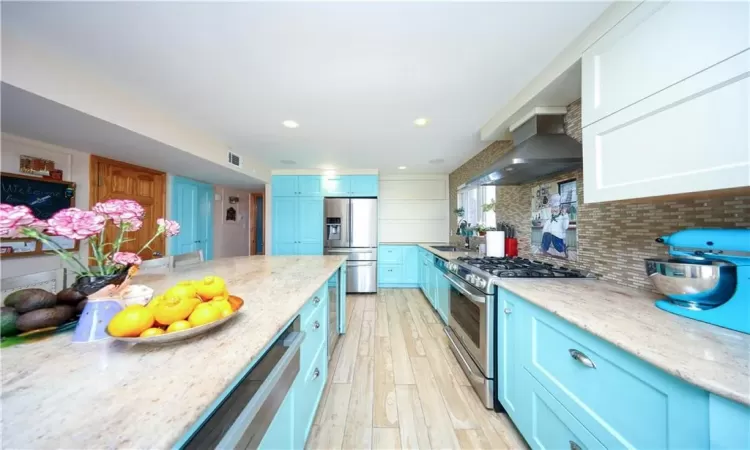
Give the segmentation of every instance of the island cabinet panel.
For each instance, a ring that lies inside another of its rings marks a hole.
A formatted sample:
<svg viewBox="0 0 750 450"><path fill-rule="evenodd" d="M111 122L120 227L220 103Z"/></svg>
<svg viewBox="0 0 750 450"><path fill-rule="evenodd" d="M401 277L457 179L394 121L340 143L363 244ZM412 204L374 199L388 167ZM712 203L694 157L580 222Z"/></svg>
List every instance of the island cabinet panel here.
<svg viewBox="0 0 750 450"><path fill-rule="evenodd" d="M668 374L636 357L505 290L501 290L499 297L502 306L497 313L499 329L497 357L500 376L498 397L533 448L569 448L570 432L581 440L575 444L585 449L602 445L607 448L655 448L664 449L709 448L709 396L707 392ZM558 423L547 430L558 428L556 433L540 434L543 422ZM580 431L580 424L596 441L589 440L587 434Z"/></svg>
<svg viewBox="0 0 750 450"><path fill-rule="evenodd" d="M301 370L295 385L295 403L294 436L295 446L288 448L300 449L304 448L306 442L310 432L324 389L328 374L327 348L325 344L319 347L315 357L308 366L304 374Z"/></svg>

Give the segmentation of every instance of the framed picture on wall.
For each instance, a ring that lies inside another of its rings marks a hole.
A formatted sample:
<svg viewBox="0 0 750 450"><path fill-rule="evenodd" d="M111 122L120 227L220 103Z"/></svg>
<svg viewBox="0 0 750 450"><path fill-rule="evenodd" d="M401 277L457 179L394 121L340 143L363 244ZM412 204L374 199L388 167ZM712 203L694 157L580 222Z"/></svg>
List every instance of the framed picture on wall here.
<svg viewBox="0 0 750 450"><path fill-rule="evenodd" d="M553 184L543 184L532 187L531 224L531 250L533 255L548 256L573 261L578 260L577 237L577 215L578 211L577 194L577 181L573 179Z"/></svg>

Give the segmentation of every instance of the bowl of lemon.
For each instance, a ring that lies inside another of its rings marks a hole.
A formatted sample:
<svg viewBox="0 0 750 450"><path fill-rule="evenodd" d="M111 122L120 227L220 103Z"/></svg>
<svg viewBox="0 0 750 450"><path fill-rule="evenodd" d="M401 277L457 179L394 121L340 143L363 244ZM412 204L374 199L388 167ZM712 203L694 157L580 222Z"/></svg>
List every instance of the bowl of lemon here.
<svg viewBox="0 0 750 450"><path fill-rule="evenodd" d="M107 332L112 339L134 343L168 343L190 338L207 332L230 320L244 304L241 298L229 294L223 279L216 276L209 276L199 280L181 281L162 294L154 296L146 305L133 304L128 306L113 317L107 327Z"/></svg>

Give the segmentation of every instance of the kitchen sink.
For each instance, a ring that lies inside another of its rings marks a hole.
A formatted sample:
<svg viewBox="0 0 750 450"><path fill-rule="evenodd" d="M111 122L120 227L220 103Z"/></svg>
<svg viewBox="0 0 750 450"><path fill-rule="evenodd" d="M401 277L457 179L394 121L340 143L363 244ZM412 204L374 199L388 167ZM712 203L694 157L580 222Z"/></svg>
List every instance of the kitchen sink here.
<svg viewBox="0 0 750 450"><path fill-rule="evenodd" d="M454 246L443 246L437 245L435 246L430 246L433 248L439 251L455 252L460 250L456 247Z"/></svg>

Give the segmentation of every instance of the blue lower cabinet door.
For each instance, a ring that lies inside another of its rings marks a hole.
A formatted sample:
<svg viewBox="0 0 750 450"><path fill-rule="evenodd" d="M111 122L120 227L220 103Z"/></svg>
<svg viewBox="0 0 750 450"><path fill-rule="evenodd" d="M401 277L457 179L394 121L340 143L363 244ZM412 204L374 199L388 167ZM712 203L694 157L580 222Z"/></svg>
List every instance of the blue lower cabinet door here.
<svg viewBox="0 0 750 450"><path fill-rule="evenodd" d="M523 374L521 398L522 410L514 421L530 446L536 450L549 450L606 449L603 445L567 410L539 383L527 371L522 370Z"/></svg>
<svg viewBox="0 0 750 450"><path fill-rule="evenodd" d="M294 416L294 400L295 396L293 390L290 390L275 415L261 442L259 448L265 450L289 450L295 448L295 434L291 431L295 429Z"/></svg>
<svg viewBox="0 0 750 450"><path fill-rule="evenodd" d="M378 285L389 285L400 284L402 281L402 276L403 266L396 264L378 264Z"/></svg>
<svg viewBox="0 0 750 450"><path fill-rule="evenodd" d="M404 247L403 254L403 284L418 285L419 281L419 262L418 258L419 254L417 246Z"/></svg>

